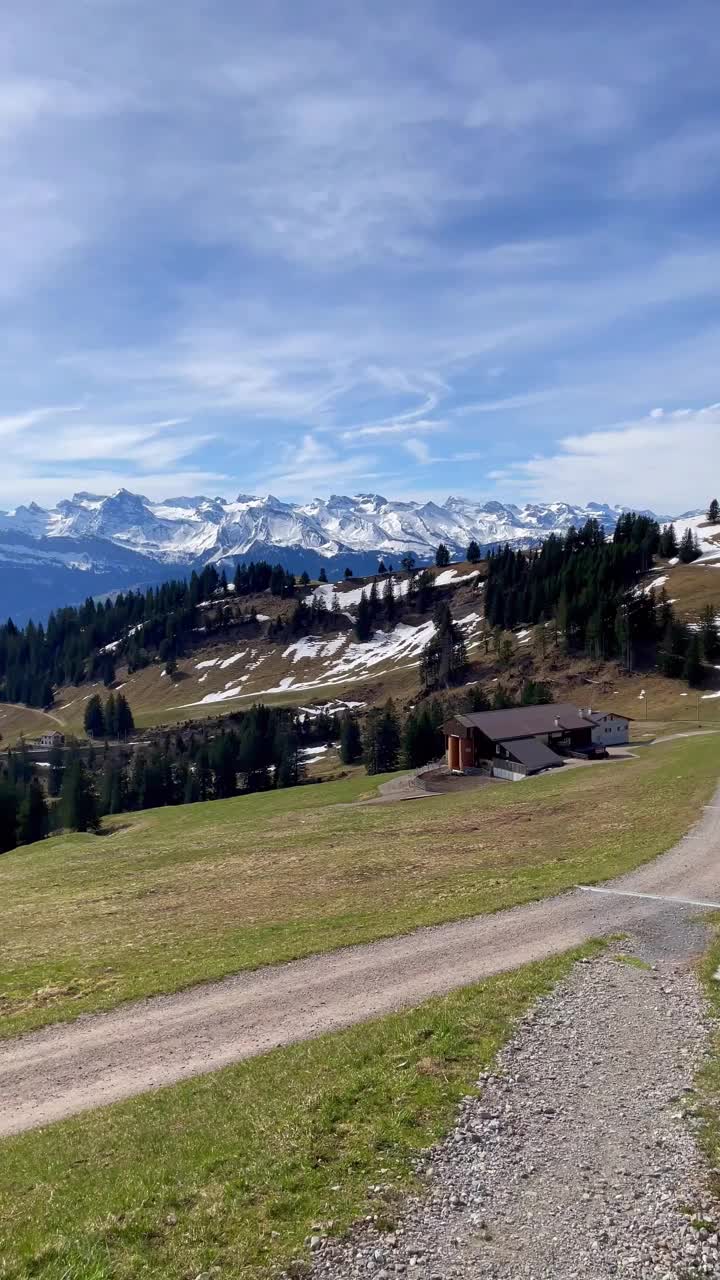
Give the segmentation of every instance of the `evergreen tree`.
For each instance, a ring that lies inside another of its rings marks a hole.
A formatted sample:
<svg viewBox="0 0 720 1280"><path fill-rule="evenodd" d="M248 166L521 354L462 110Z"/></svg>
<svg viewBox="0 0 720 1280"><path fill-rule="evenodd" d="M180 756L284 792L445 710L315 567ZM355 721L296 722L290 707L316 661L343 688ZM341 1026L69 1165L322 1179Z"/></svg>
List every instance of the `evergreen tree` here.
<svg viewBox="0 0 720 1280"><path fill-rule="evenodd" d="M678 554L680 562L686 564L690 563L699 557L701 553L696 534L688 527L682 537L680 542Z"/></svg>
<svg viewBox="0 0 720 1280"><path fill-rule="evenodd" d="M436 551L435 562L436 566L442 568L446 567L450 562L450 551L444 543L440 543Z"/></svg>
<svg viewBox="0 0 720 1280"><path fill-rule="evenodd" d="M406 553L401 559L400 563L403 570L409 574L414 571L416 563L416 557L411 553Z"/></svg>
<svg viewBox="0 0 720 1280"><path fill-rule="evenodd" d="M305 569L300 576L300 582L303 587L307 587L310 583L310 577L307 571Z"/></svg>
<svg viewBox="0 0 720 1280"><path fill-rule="evenodd" d="M327 575L324 565L319 572L318 579L319 583L328 583Z"/></svg>
<svg viewBox="0 0 720 1280"><path fill-rule="evenodd" d="M344 576L345 580L349 580L353 578L353 572L350 567L346 567L344 571Z"/></svg>
<svg viewBox="0 0 720 1280"><path fill-rule="evenodd" d="M453 621L449 606L442 602L436 609L433 618L435 629L434 633L424 650L421 661L421 683L426 690L443 689L457 682L464 676L468 664L466 647L462 633Z"/></svg>
<svg viewBox="0 0 720 1280"><path fill-rule="evenodd" d="M355 624L355 631L357 639L360 643L365 643L369 641L373 632L373 619L371 609L368 601L363 590L357 608L357 614Z"/></svg>
<svg viewBox="0 0 720 1280"><path fill-rule="evenodd" d="M701 641L703 654L706 662L713 663L720 655L720 636L718 628L718 609L709 603L704 609L701 616L700 629Z"/></svg>
<svg viewBox="0 0 720 1280"><path fill-rule="evenodd" d="M119 738L125 739L135 730L134 719L129 703L123 694L118 694L115 701L116 717L116 731Z"/></svg>
<svg viewBox="0 0 720 1280"><path fill-rule="evenodd" d="M405 722L402 737L402 753L404 764L409 768L419 768L437 758L442 752L442 743L429 708L425 706L409 714Z"/></svg>
<svg viewBox="0 0 720 1280"><path fill-rule="evenodd" d="M105 735L105 722L103 708L99 694L94 694L89 698L85 708L84 717L84 728L87 734L92 738L99 738Z"/></svg>
<svg viewBox="0 0 720 1280"><path fill-rule="evenodd" d="M0 854L15 849L17 842L18 793L16 787L9 782L7 778L0 777Z"/></svg>
<svg viewBox="0 0 720 1280"><path fill-rule="evenodd" d="M54 746L50 749L48 761L49 765L47 787L48 785L48 795L53 798L57 797L60 793L62 782L64 763L63 752L61 746Z"/></svg>
<svg viewBox="0 0 720 1280"><path fill-rule="evenodd" d="M378 575L382 576L386 575L387 571L386 567L383 560L381 559L378 565Z"/></svg>
<svg viewBox="0 0 720 1280"><path fill-rule="evenodd" d="M398 768L401 743L399 725L393 702L389 700L383 709L375 709L367 716L364 743L364 759L368 774L374 774L394 771Z"/></svg>
<svg viewBox="0 0 720 1280"><path fill-rule="evenodd" d="M356 763L362 756L362 744L359 726L357 719L350 710L346 710L343 714L340 724L340 757L342 762L349 765Z"/></svg>
<svg viewBox="0 0 720 1280"><path fill-rule="evenodd" d="M720 520L720 503L717 498L713 498L710 503L707 513L707 517L708 521L714 524L718 523Z"/></svg>
<svg viewBox="0 0 720 1280"><path fill-rule="evenodd" d="M397 610L392 578L387 576L383 589L382 599L385 615L390 625L394 622Z"/></svg>
<svg viewBox="0 0 720 1280"><path fill-rule="evenodd" d="M662 559L675 559L678 555L678 543L674 525L671 524L664 527L660 536L658 553Z"/></svg>
<svg viewBox="0 0 720 1280"><path fill-rule="evenodd" d="M496 651L497 659L501 666L508 668L511 664L514 652L514 642L512 634L507 631L503 631L497 640Z"/></svg>
<svg viewBox="0 0 720 1280"><path fill-rule="evenodd" d="M60 800L60 811L62 824L66 829L82 832L97 830L99 823L96 798L91 777L80 759L74 759L65 770Z"/></svg>
<svg viewBox="0 0 720 1280"><path fill-rule="evenodd" d="M111 692L105 702L104 713L104 723L105 733L109 739L117 736L117 713L115 695Z"/></svg>
<svg viewBox="0 0 720 1280"><path fill-rule="evenodd" d="M491 709L491 704L483 688L479 685L472 685L468 691L466 697L466 708L468 712L483 712Z"/></svg>
<svg viewBox="0 0 720 1280"><path fill-rule="evenodd" d="M520 706L550 704L554 701L552 691L546 683L529 680L522 687L520 699Z"/></svg>
<svg viewBox="0 0 720 1280"><path fill-rule="evenodd" d="M701 656L700 638L697 632L691 632L683 669L683 676L687 681L689 685L694 687L701 683L704 674Z"/></svg>
<svg viewBox="0 0 720 1280"><path fill-rule="evenodd" d="M46 837L48 829L48 808L43 789L37 778L32 778L26 790L19 807L18 816L18 844L31 844Z"/></svg>
<svg viewBox="0 0 720 1280"><path fill-rule="evenodd" d="M480 548L477 542L473 539L469 544L466 553L466 560L472 564L477 564L481 558Z"/></svg>

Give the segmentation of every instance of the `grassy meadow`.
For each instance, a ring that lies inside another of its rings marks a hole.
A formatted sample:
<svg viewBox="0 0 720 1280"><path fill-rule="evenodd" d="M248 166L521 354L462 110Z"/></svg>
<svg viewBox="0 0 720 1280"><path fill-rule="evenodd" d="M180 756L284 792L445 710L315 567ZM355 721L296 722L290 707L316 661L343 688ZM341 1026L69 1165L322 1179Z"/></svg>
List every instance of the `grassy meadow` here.
<svg viewBox="0 0 720 1280"><path fill-rule="evenodd" d="M666 849L693 823L716 784L720 763L720 740L711 735L638 748L638 758L564 770L516 784L493 783L461 793L387 805L364 806L352 803L372 794L376 780L360 775L343 781L196 805L123 815L107 823L106 835L63 835L0 857L0 899L4 907L0 945L0 1034L7 1036L139 997L168 992L234 972L510 906L621 873Z"/></svg>
<svg viewBox="0 0 720 1280"><path fill-rule="evenodd" d="M378 1213L380 1224L391 1229L399 1195L413 1184L412 1158L443 1135L453 1123L459 1099L470 1091L529 1005L568 971L573 957L565 955L501 976L400 1014L274 1052L216 1073L62 1122L0 1143L0 1277L4 1280L147 1280L188 1280L202 1273L255 1280L274 1275L290 1261L310 1257L304 1238L325 1229L337 1234L365 1213ZM379 1183L388 1189L381 1197L368 1195L368 1187Z"/></svg>

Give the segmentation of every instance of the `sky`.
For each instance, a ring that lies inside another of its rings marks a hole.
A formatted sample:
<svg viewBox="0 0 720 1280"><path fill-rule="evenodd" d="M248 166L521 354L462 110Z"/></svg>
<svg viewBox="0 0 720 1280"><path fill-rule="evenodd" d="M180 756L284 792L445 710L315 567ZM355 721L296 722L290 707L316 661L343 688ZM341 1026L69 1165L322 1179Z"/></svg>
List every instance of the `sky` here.
<svg viewBox="0 0 720 1280"><path fill-rule="evenodd" d="M720 488L720 9L715 1L623 3L387 0L270 0L251 6L228 0L41 0L36 6L5 0L0 60L0 507L50 503L79 490L108 494L122 486L152 497L270 492L295 502L335 493L376 492L394 498L609 501L674 513L701 506Z"/></svg>

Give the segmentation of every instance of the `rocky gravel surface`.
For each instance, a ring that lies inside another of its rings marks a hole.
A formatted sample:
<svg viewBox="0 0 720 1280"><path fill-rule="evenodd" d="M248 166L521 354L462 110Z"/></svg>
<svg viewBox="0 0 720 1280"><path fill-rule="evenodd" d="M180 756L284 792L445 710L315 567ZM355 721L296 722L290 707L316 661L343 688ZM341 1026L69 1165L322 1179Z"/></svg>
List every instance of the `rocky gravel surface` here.
<svg viewBox="0 0 720 1280"><path fill-rule="evenodd" d="M373 1187L379 1211L340 1242L316 1234L310 1242L314 1279L416 1277L420 1280L447 1280L458 1277L596 1280L607 1277L679 1280L720 1275L720 1207L709 1199L707 1173L695 1141L694 1076L708 1040L708 1015L689 961L706 944L705 930L677 909L669 909L647 934L622 943L627 959L617 959L617 944L597 960L577 964L568 979L530 1011L490 1074L481 1078L481 1095L465 1099L454 1131L421 1161L418 1172L427 1185L425 1193L393 1209L392 1188ZM373 1218L392 1218L392 1230L379 1230ZM644 956L643 967L628 960Z"/></svg>

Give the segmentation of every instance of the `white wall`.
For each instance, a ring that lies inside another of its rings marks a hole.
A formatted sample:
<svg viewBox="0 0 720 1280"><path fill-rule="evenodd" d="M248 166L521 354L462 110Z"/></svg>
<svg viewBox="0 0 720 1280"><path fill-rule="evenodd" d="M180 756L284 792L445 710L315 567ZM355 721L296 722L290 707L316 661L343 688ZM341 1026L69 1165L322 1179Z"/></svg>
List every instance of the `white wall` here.
<svg viewBox="0 0 720 1280"><path fill-rule="evenodd" d="M614 716L604 719L592 729L592 739L595 744L607 746L624 745L629 742L629 721L622 717Z"/></svg>

